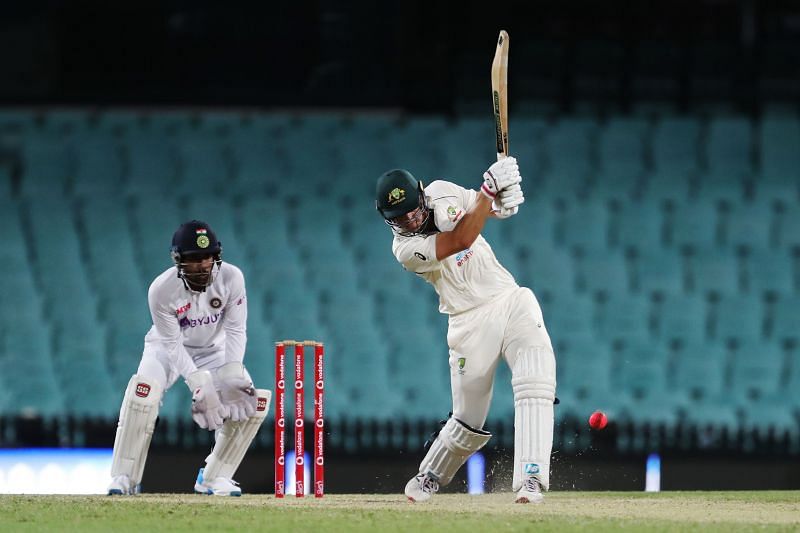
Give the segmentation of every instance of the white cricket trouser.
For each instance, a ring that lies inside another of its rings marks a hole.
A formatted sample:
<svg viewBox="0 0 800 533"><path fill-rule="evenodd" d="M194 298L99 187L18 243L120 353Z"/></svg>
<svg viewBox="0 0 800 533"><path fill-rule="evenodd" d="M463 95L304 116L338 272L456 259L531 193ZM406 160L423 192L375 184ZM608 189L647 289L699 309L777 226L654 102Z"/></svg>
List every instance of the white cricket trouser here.
<svg viewBox="0 0 800 533"><path fill-rule="evenodd" d="M494 301L465 312L450 316L447 339L450 350L449 361L453 402L453 416L475 429L482 429L487 417L491 401L496 368L502 356L512 370L515 366L517 354L534 347L547 346L552 354L552 345L544 323L540 307L532 291L521 286Z"/></svg>

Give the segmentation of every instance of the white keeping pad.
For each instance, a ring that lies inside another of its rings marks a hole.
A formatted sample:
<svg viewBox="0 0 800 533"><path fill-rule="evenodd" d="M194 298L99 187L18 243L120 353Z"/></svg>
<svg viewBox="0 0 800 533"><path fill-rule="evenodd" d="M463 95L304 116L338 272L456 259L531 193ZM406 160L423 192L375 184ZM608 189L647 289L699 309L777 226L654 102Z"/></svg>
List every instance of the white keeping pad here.
<svg viewBox="0 0 800 533"><path fill-rule="evenodd" d="M126 389L121 408L114 446L111 473L112 477L125 475L129 477L133 485L140 484L149 447L158 413L162 392L161 387L157 381L148 379L138 375L133 375Z"/></svg>
<svg viewBox="0 0 800 533"><path fill-rule="evenodd" d="M255 414L246 420L237 422L229 420L225 421L222 428L216 433L216 443L211 453L206 459L206 466L204 472L204 479L211 480L221 477L232 479L256 434L268 414L271 401L271 391L264 389L256 389L257 404Z"/></svg>

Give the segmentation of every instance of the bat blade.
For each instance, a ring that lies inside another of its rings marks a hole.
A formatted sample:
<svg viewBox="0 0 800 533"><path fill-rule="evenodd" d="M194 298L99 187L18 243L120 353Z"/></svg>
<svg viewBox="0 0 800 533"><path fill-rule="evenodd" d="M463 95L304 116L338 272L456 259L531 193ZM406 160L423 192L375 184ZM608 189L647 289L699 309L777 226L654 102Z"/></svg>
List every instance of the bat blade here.
<svg viewBox="0 0 800 533"><path fill-rule="evenodd" d="M508 125L507 102L507 79L509 44L509 36L505 30L501 30L498 39L491 70L492 86L493 108L495 122L496 150L498 160L508 156Z"/></svg>

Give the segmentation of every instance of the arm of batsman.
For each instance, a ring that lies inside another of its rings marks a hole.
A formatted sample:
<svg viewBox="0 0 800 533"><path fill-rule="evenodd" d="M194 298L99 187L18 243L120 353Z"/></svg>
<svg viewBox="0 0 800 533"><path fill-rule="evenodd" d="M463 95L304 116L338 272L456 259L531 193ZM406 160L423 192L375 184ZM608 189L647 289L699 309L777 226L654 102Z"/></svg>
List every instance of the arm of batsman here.
<svg viewBox="0 0 800 533"><path fill-rule="evenodd" d="M205 370L199 370L190 374L186 378L186 382L189 388L192 392L192 419L202 428L210 430L215 430L221 428L225 419L229 414L227 407L223 404L215 387L211 373Z"/></svg>
<svg viewBox="0 0 800 533"><path fill-rule="evenodd" d="M481 192L489 198L494 200L499 192L515 184L520 183L521 179L516 159L513 157L509 156L492 164L483 175L484 181L481 187Z"/></svg>
<svg viewBox="0 0 800 533"><path fill-rule="evenodd" d="M219 368L216 372L222 403L228 408L230 419L234 421L246 420L255 414L257 403L257 397L251 377L241 362L230 362Z"/></svg>

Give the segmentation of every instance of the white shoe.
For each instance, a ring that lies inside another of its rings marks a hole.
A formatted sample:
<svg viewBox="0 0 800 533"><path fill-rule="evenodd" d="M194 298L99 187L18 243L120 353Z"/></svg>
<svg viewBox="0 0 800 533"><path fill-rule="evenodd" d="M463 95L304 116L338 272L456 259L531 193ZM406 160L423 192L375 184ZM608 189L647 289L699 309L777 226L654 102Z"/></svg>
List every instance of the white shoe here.
<svg viewBox="0 0 800 533"><path fill-rule="evenodd" d="M200 468L194 488L196 493L219 496L241 496L242 492L237 483L233 480L221 477L211 480L204 480L204 468Z"/></svg>
<svg viewBox="0 0 800 533"><path fill-rule="evenodd" d="M134 485L127 475L121 475L113 478L111 483L109 485L107 492L108 495L132 495L140 493L140 485Z"/></svg>
<svg viewBox="0 0 800 533"><path fill-rule="evenodd" d="M411 502L427 502L439 489L439 484L436 479L426 474L421 473L410 479L405 488L405 494Z"/></svg>
<svg viewBox="0 0 800 533"><path fill-rule="evenodd" d="M530 476L525 479L521 488L517 493L515 503L542 503L544 499L540 482L536 477Z"/></svg>

